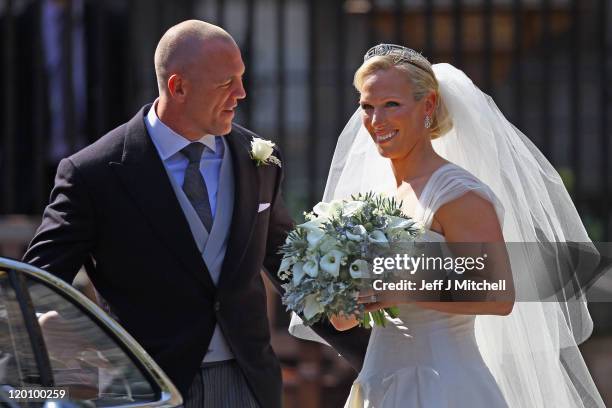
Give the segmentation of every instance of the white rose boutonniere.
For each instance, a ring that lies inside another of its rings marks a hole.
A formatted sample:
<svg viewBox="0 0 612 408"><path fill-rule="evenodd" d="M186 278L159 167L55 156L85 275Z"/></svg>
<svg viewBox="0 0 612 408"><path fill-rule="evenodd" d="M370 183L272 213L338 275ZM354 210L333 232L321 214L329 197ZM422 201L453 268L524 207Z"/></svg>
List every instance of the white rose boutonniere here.
<svg viewBox="0 0 612 408"><path fill-rule="evenodd" d="M266 165L271 163L281 168L281 161L277 157L273 156L273 149L276 145L271 141L259 138L254 138L251 142L251 150L250 154L252 159L255 161L257 166Z"/></svg>

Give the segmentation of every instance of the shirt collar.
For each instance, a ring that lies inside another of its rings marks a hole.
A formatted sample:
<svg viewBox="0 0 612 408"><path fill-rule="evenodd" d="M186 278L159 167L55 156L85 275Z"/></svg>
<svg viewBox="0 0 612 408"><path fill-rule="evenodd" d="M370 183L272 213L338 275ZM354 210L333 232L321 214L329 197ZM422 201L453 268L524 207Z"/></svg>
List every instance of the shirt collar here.
<svg viewBox="0 0 612 408"><path fill-rule="evenodd" d="M170 157L179 152L192 142L177 133L170 128L160 120L156 113L157 100L155 100L146 117L146 124L150 135L160 155L161 159L165 161ZM218 147L216 141L216 136L207 134L196 141L202 143L216 153Z"/></svg>

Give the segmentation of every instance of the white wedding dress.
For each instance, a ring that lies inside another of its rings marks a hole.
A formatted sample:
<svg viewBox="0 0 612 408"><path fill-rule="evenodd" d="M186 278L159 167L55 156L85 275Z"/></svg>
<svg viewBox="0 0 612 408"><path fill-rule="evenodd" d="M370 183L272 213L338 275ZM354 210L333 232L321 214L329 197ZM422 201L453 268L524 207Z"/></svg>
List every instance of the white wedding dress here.
<svg viewBox="0 0 612 408"><path fill-rule="evenodd" d="M386 327L373 327L362 369L352 387L345 408L495 408L507 406L495 380L483 360L475 337L475 316L443 313L408 304L399 306L399 317L395 319L388 317ZM435 211L443 205L470 191L477 193L494 204L500 213L499 205L490 189L465 170L453 164L446 164L436 170L427 181L416 203L400 191L397 195L414 219L423 223L426 231L421 240L432 242L444 242L444 237L430 229Z"/></svg>
<svg viewBox="0 0 612 408"><path fill-rule="evenodd" d="M429 179L418 195L399 189L397 195L405 200L405 212L421 222L429 229L436 209L471 190L494 204L502 226L505 243L529 243L513 247L510 257L516 300L512 313L506 316L448 314L407 305L401 307L398 319L388 319L386 326L373 328L363 367L355 382L345 407L460 408L500 407L523 408L601 408L605 406L583 360L578 345L589 337L593 327L584 296L579 292L566 292L567 286L555 290L551 297L541 297L538 288L557 288L559 275L568 272L560 266L574 264L572 254L564 248L564 243L582 243L585 255L597 254L559 174L526 136L506 119L490 97L481 92L464 73L448 64L434 64L432 68L439 84L439 90L453 123L452 130L431 142L437 153L453 164L440 167ZM345 199L356 193L394 191L396 184L389 160L381 156L361 120L359 107L339 136L322 201ZM294 314L288 331L296 337L328 344ZM429 230L422 239L429 241L444 242L444 237ZM546 262L552 257L558 264Z"/></svg>

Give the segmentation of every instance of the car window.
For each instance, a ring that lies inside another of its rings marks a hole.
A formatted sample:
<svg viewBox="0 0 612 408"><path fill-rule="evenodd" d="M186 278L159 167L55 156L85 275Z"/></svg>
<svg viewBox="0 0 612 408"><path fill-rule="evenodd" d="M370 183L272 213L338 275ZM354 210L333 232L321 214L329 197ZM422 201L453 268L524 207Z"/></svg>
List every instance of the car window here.
<svg viewBox="0 0 612 408"><path fill-rule="evenodd" d="M9 281L8 274L0 269L0 385L10 385L14 387L25 387L40 384L40 379L38 369L26 326L18 303Z"/></svg>
<svg viewBox="0 0 612 408"><path fill-rule="evenodd" d="M121 404L154 402L160 400L160 390L154 381L148 379L113 337L109 334L85 312L57 289L27 275L23 280L29 296L42 336L50 364L55 387L67 387L71 401L93 401L96 406L112 406Z"/></svg>

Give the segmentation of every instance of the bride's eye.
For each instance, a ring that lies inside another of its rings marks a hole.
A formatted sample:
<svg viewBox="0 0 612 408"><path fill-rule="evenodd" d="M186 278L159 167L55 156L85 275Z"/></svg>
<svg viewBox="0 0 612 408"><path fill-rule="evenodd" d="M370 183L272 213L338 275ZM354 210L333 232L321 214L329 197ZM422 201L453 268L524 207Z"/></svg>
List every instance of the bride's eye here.
<svg viewBox="0 0 612 408"><path fill-rule="evenodd" d="M364 103L361 103L360 105L362 110L365 110L372 109L372 106L368 104Z"/></svg>
<svg viewBox="0 0 612 408"><path fill-rule="evenodd" d="M397 102L393 101L388 101L385 105L385 106L390 107L396 107L401 105Z"/></svg>

